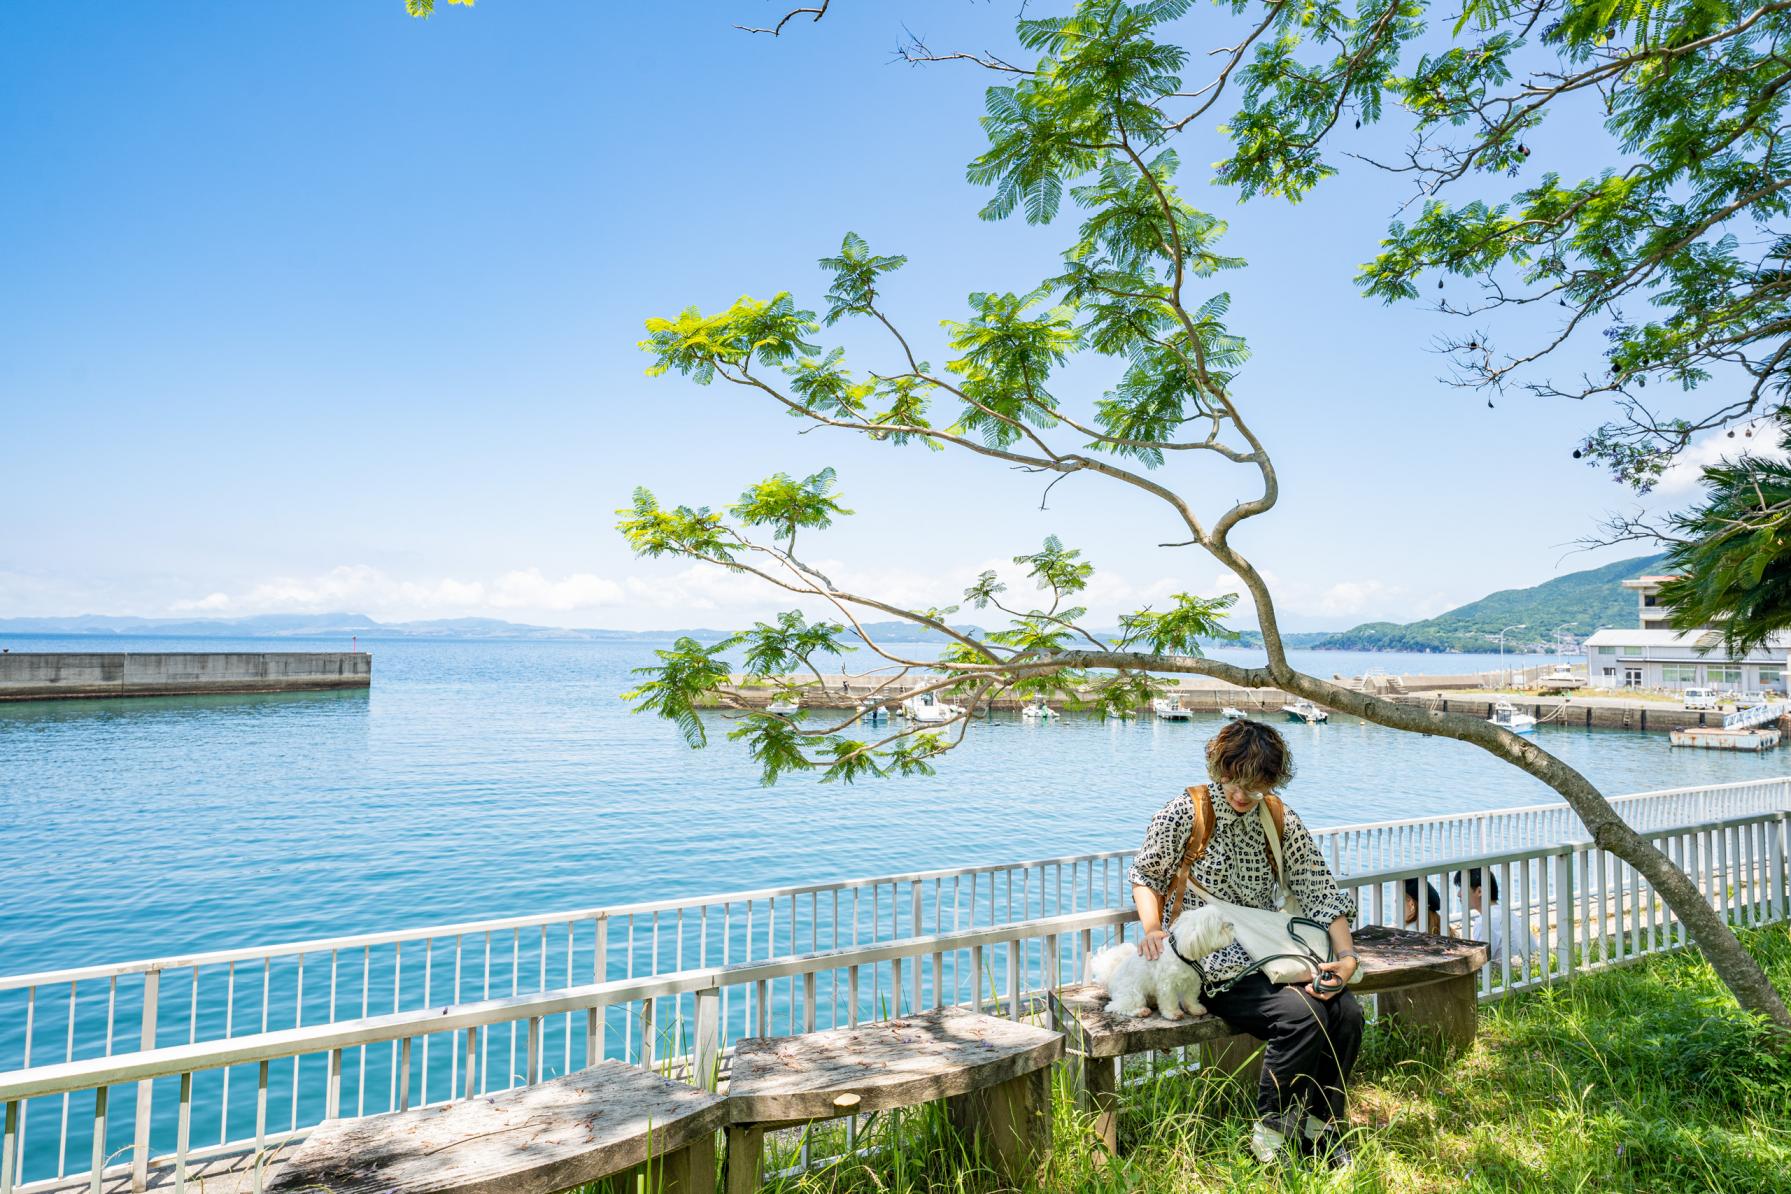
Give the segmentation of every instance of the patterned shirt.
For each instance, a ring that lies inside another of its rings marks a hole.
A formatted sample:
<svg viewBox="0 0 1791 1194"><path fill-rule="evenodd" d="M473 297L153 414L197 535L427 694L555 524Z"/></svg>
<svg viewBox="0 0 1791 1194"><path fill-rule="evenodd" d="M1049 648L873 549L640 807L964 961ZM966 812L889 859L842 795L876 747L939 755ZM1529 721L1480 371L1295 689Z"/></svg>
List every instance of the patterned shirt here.
<svg viewBox="0 0 1791 1194"><path fill-rule="evenodd" d="M1283 894L1270 863L1262 817L1255 808L1241 815L1215 790L1212 801L1214 813L1212 833L1202 856L1191 866L1191 878L1218 899L1253 908L1279 909ZM1292 893L1308 918L1327 924L1340 915L1352 920L1356 910L1354 898L1341 892L1312 835L1292 809L1286 811L1282 845L1283 861ZM1193 827L1193 799L1184 791L1155 814L1129 871L1130 884L1146 886L1166 897ZM1200 961L1208 978L1216 983L1238 976L1252 961L1241 945L1231 944ZM1190 884L1183 897L1183 910L1201 906L1203 901ZM1168 927L1168 905L1165 899L1163 924Z"/></svg>

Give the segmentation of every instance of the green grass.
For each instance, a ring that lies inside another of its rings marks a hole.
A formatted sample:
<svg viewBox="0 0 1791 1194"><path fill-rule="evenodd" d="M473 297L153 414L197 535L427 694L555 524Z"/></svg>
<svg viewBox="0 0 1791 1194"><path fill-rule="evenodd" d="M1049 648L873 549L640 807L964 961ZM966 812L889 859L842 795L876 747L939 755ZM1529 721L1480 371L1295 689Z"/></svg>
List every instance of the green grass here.
<svg viewBox="0 0 1791 1194"><path fill-rule="evenodd" d="M1770 1031L1739 1013L1702 958L1688 952L1580 978L1483 1008L1476 1047L1453 1061L1371 1024L1350 1100L1357 1164L1344 1174L1290 1166L1264 1174L1242 1145L1253 1118L1251 1092L1219 1073L1168 1070L1145 1076L1127 1088L1121 1121L1122 1160L1100 1151L1060 1080L1054 1107L1054 1148L1037 1188L1106 1194L1181 1194L1188 1191L1606 1191L1791 1191L1791 1059L1773 1049ZM773 1194L890 1194L942 1190L978 1194L998 1187L936 1108L920 1108L876 1124L859 1143L890 1145L870 1157L770 1182ZM1778 925L1742 937L1783 991L1791 989L1791 937Z"/></svg>

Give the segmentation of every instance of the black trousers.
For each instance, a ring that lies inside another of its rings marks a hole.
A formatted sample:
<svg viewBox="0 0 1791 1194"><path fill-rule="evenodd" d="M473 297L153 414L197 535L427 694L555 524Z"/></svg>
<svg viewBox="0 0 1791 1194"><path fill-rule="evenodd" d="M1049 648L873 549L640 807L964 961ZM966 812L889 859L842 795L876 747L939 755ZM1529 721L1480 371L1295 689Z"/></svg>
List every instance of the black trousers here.
<svg viewBox="0 0 1791 1194"><path fill-rule="evenodd" d="M1361 1005L1352 993L1345 991L1327 1001L1309 996L1300 985L1273 985L1260 973L1252 973L1223 993L1202 995L1208 1009L1238 1031L1260 1038L1266 1045L1258 1103L1259 1114L1267 1119L1301 1107L1322 1120L1341 1120L1345 1113L1345 1085L1360 1051L1364 1021Z"/></svg>

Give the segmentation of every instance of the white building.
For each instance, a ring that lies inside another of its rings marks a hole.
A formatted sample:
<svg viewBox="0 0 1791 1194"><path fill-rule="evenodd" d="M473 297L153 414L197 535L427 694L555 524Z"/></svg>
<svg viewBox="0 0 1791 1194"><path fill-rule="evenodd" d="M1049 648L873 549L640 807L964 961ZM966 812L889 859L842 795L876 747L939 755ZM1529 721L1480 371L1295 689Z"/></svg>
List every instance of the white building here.
<svg viewBox="0 0 1791 1194"><path fill-rule="evenodd" d="M1729 657L1719 631L1708 628L1679 632L1668 627L1668 611L1656 598L1661 584L1672 577L1646 576L1621 582L1623 587L1637 591L1640 627L1636 629L1601 629L1586 639L1587 675L1591 687L1614 688L1676 689L1707 687L1726 692L1784 692L1791 635L1775 635L1740 659Z"/></svg>

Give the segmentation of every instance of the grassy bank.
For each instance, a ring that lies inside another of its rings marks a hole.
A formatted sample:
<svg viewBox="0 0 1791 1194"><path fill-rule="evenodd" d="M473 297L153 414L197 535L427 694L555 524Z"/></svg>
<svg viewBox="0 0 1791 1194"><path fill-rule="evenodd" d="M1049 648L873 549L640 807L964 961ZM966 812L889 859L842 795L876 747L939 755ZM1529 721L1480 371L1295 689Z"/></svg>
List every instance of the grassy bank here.
<svg viewBox="0 0 1791 1194"><path fill-rule="evenodd" d="M1357 1162L1346 1174L1291 1167L1267 1174L1249 1159L1241 1143L1252 1119L1250 1090L1219 1074L1170 1070L1144 1075L1128 1089L1121 1125L1123 1160L1110 1160L1091 1143L1087 1127L1059 1088L1054 1149L1041 1190L1141 1194L1214 1190L1459 1191L1791 1191L1791 1061L1769 1049L1766 1031L1739 1014L1705 963L1683 954L1580 979L1483 1008L1478 1043L1469 1054L1451 1062L1371 1025L1351 1098ZM896 1194L924 1190L987 1191L994 1183L971 1163L937 1112L924 1108L878 1127L876 1137L900 1142L868 1159L774 1181L777 1194ZM1743 936L1782 990L1791 990L1791 938L1782 926Z"/></svg>

